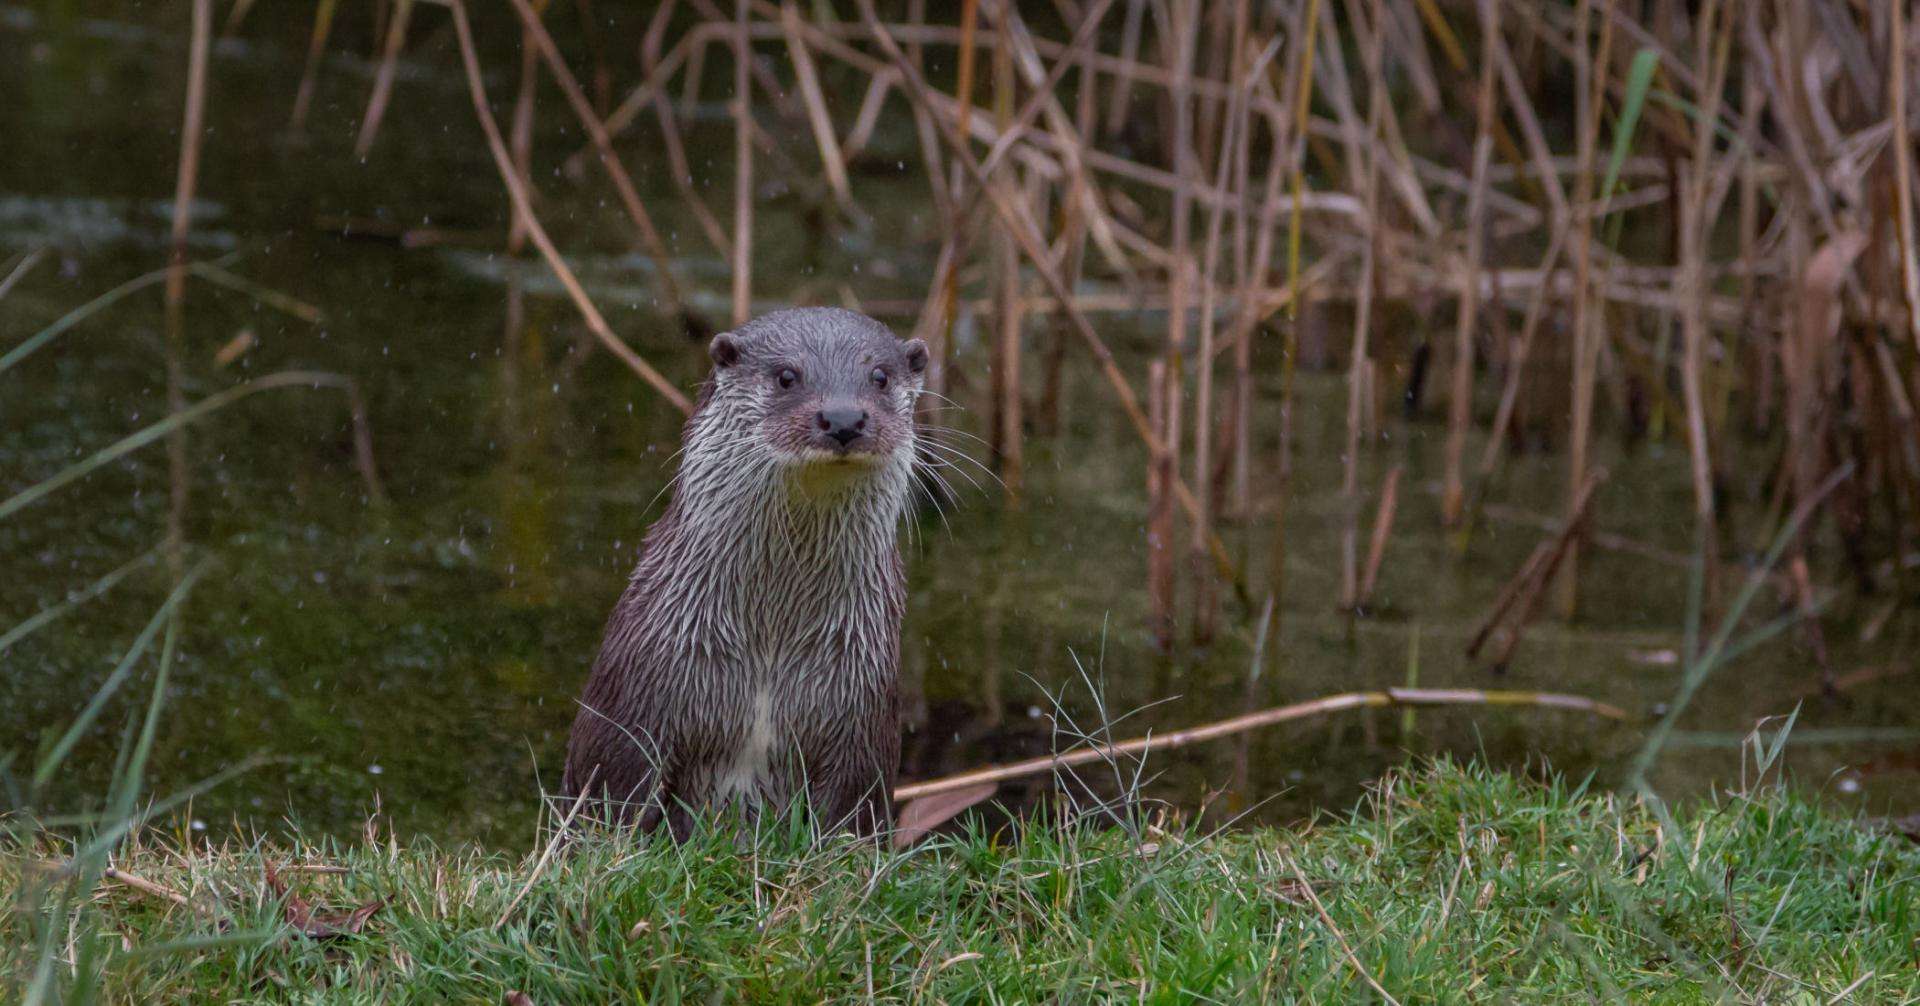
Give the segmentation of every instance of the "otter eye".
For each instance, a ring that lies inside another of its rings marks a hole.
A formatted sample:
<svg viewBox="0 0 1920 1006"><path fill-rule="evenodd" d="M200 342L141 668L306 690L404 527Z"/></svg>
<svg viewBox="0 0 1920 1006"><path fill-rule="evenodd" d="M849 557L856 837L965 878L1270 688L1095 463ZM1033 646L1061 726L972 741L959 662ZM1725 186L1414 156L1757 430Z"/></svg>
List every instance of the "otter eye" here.
<svg viewBox="0 0 1920 1006"><path fill-rule="evenodd" d="M881 389L885 389L888 384L888 376L885 370L879 367L875 367L871 372L870 377L874 384Z"/></svg>
<svg viewBox="0 0 1920 1006"><path fill-rule="evenodd" d="M799 375L793 368L782 368L777 375L777 380L781 388L785 389L792 388L799 380Z"/></svg>

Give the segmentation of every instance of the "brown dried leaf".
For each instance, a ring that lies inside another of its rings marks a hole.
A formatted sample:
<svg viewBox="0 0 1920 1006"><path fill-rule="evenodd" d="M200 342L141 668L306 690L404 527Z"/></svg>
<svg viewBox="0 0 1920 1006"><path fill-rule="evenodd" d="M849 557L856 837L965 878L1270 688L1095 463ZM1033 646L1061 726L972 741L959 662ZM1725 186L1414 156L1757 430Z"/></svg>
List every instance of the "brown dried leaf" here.
<svg viewBox="0 0 1920 1006"><path fill-rule="evenodd" d="M266 883L276 896L284 898L283 916L286 923L297 932L312 939L327 939L361 932L372 915L385 905L385 899L376 899L344 912L318 912L313 904L297 893L291 893L274 865L269 862L265 872Z"/></svg>
<svg viewBox="0 0 1920 1006"><path fill-rule="evenodd" d="M926 835L934 828L969 808L987 799L997 792L998 783L985 782L969 786L932 794L910 801L901 808L893 835L893 848L904 849Z"/></svg>

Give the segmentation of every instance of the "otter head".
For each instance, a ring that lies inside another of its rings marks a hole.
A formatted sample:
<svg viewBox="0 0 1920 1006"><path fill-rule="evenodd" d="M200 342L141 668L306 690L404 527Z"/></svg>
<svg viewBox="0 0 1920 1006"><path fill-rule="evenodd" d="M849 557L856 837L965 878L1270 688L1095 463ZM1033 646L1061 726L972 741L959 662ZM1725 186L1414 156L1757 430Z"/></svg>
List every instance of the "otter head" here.
<svg viewBox="0 0 1920 1006"><path fill-rule="evenodd" d="M886 326L856 312L831 308L805 308L772 312L713 339L710 349L715 368L703 411L724 400L723 412L752 412L754 429L735 431L753 438L785 468L855 469L912 459L914 402L923 385L929 351L919 339L901 341Z"/></svg>

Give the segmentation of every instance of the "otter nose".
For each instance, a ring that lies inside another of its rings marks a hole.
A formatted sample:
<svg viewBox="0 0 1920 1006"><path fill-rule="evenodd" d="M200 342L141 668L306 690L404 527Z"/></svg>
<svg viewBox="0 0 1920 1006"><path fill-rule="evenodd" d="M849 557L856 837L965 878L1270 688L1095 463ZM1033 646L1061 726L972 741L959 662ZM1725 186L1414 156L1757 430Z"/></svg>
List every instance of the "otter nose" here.
<svg viewBox="0 0 1920 1006"><path fill-rule="evenodd" d="M820 429L829 437L835 440L843 447L863 435L868 416L867 411L857 408L828 408L817 412L816 421Z"/></svg>

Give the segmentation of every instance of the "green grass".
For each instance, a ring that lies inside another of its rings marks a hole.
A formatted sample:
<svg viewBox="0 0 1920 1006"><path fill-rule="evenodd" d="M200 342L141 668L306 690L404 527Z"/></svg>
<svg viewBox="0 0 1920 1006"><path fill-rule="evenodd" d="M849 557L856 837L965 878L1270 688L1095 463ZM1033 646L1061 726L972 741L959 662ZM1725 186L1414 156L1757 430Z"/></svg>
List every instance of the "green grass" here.
<svg viewBox="0 0 1920 1006"><path fill-rule="evenodd" d="M1446 763L1387 778L1351 817L1294 831L1238 830L1210 836L1176 824L1033 822L1004 834L941 838L903 854L847 840L812 848L799 834L704 834L683 847L620 836L589 836L535 871L540 849L522 858L414 843L177 846L145 835L115 865L214 908L201 913L108 882L97 889L85 922L108 936L92 961L102 994L114 1001L271 1001L500 1002L516 991L533 1003L594 1002L897 1000L966 1002L1111 999L1364 1001L1374 994L1340 947L1343 939L1372 979L1400 1001L1826 1001L1845 990L1854 1002L1898 1002L1920 998L1920 849L1775 789L1672 809L1672 823L1621 797ZM25 983L40 932L67 923L26 896L48 888L33 865L55 859L59 844L44 837L0 857L0 886L13 893L0 917L13 982ZM294 892L329 910L385 899L362 933L319 942L293 933L261 877L266 863L336 863L344 874L297 876ZM506 925L495 925L525 887Z"/></svg>

